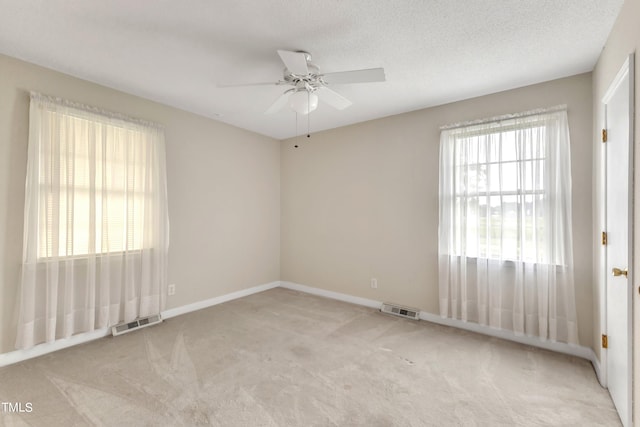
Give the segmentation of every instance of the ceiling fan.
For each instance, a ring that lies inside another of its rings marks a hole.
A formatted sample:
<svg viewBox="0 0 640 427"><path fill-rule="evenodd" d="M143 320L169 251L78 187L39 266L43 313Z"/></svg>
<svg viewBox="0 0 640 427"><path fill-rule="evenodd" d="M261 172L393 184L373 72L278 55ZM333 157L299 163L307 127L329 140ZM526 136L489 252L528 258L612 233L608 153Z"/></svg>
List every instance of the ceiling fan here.
<svg viewBox="0 0 640 427"><path fill-rule="evenodd" d="M275 82L226 85L219 85L223 87L273 85L291 86L264 112L268 114L273 114L283 109L287 104L295 111L300 114L308 114L317 108L319 100L339 110L343 110L353 103L327 86L342 84L377 82L385 81L384 68L377 68L326 73L321 73L319 67L311 62L311 54L304 51L295 51L277 50L278 54L285 66L282 80Z"/></svg>

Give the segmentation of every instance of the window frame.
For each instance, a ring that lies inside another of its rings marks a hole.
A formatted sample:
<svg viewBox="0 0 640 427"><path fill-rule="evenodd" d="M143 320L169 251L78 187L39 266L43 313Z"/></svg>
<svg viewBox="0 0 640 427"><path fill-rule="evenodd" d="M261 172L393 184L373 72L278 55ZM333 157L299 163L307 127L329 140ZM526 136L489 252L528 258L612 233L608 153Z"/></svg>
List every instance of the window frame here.
<svg viewBox="0 0 640 427"><path fill-rule="evenodd" d="M73 260L87 259L91 257L119 257L127 253L141 253L145 250L153 250L153 245L145 245L145 239L142 231L131 239L131 243L127 245L127 225L126 212L123 212L123 218L121 230L123 234L121 245L111 250L102 250L103 243L101 236L96 236L94 248L90 248L87 241L86 250L75 250L71 254L61 253L53 255L52 246L48 245L49 238L46 230L42 230L42 226L53 221L50 214L46 213L42 207L38 207L38 218L37 227L38 243L36 249L36 258L38 262L48 262L56 259ZM49 113L63 116L73 120L85 121L102 128L102 132L106 132L110 127L113 132L111 136L103 135L101 139L107 151L109 144L116 144L118 137L117 132L129 132L141 134L139 143L150 144L148 133L135 127L138 124L97 112L78 112L49 110ZM94 188L98 195L102 191L108 191L112 196L120 192L123 206L127 204L127 199L143 200L141 206L153 206L150 201L153 197L147 192L143 190L134 190L128 191L126 185L109 186L110 182L102 182ZM139 158L125 162L116 161L107 158L103 151L102 167L113 168L126 168L131 165L139 167L157 167ZM42 164L43 152L38 167L38 193L43 197L51 197L51 193L48 188L51 184L47 177ZM66 156L73 159L73 165L77 161L91 161L90 157L79 155L70 155L66 147L60 147L57 154L60 160ZM84 183L78 184L68 186L60 184L58 188L69 188L73 191L89 195L92 191L90 185ZM140 215L136 222L138 230L144 230L144 215ZM71 138L81 138L85 135L73 135L67 137L62 144L72 144ZM58 250L62 247L69 249L64 243L60 243ZM152 187L150 191L162 191L162 189ZM49 149L43 145L42 150ZM72 222L72 227L76 225Z"/></svg>
<svg viewBox="0 0 640 427"><path fill-rule="evenodd" d="M457 185L452 195L454 210L473 199L485 198L488 204L491 197L516 197L516 210L520 211L525 204L522 199L526 197L533 197L535 202L535 198L540 197L542 204L549 200L550 195L544 179L541 180L539 189L533 182L530 190L519 184L516 178L516 190L480 190L478 185L475 186L476 190L472 191L461 189L462 185ZM483 244L478 242L477 254L468 255L468 251L463 250L462 246L455 238L451 246L452 252L449 256L463 257L469 260L485 260L493 262L498 262L504 265L514 265L519 262L540 264L540 261L527 259L522 256L523 248L523 241L516 237L516 254L506 254L502 251L497 257L491 250L491 239L485 238ZM462 139L489 137L493 135L501 135L511 132L527 131L536 128L540 128L547 132L546 120L534 118L522 125L503 125L498 121L487 123L491 128L465 131L453 136L454 144L458 144L455 140ZM548 147L545 147L543 156L525 157L506 160L490 160L487 152L485 156L485 161L463 162L460 156L452 156L452 164L448 165L453 168L456 175L459 173L458 169L474 166L478 169L484 165L488 170L490 165L500 166L511 163L517 165L516 171L520 170L521 165L528 162L541 162L543 171L547 166L548 158ZM466 217L464 227L455 225L454 235L467 229L470 220ZM562 262L550 258L543 264L560 266ZM478 225L484 216L477 214L475 218ZM516 235L521 233L518 226L516 228ZM479 249L484 245L484 253ZM500 218L502 224L505 218ZM486 229L490 231L490 226Z"/></svg>

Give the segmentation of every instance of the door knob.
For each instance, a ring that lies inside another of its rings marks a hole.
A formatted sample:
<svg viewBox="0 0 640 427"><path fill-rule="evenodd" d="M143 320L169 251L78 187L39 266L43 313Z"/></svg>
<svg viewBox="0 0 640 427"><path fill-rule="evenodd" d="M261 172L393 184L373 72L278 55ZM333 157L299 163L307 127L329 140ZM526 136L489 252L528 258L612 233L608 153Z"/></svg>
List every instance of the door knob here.
<svg viewBox="0 0 640 427"><path fill-rule="evenodd" d="M618 268L613 268L612 271L613 276L623 276L628 277L628 270L626 269L622 270Z"/></svg>

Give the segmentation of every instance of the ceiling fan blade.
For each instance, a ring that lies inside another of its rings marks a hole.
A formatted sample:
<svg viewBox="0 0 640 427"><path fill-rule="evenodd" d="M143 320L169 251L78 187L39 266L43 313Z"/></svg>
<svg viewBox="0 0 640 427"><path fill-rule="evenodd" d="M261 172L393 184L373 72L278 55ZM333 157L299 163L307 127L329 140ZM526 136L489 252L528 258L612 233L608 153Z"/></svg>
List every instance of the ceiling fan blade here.
<svg viewBox="0 0 640 427"><path fill-rule="evenodd" d="M279 111L286 106L288 101L289 97L294 90L288 90L279 97L265 112L265 114L271 114L275 113Z"/></svg>
<svg viewBox="0 0 640 427"><path fill-rule="evenodd" d="M298 75L307 75L309 72L307 65L306 54L303 52L298 52L279 50L277 52L288 70L292 73Z"/></svg>
<svg viewBox="0 0 640 427"><path fill-rule="evenodd" d="M337 109L342 110L352 105L352 102L336 92L326 87L319 87L316 92L320 100Z"/></svg>
<svg viewBox="0 0 640 427"><path fill-rule="evenodd" d="M379 82L386 81L384 70L383 68L374 68L372 69L355 70L349 71L327 73L322 76L323 80L328 84L345 84L356 83Z"/></svg>
<svg viewBox="0 0 640 427"><path fill-rule="evenodd" d="M277 82L265 82L249 83L227 84L217 84L216 87L221 88L243 87L258 86L275 86L279 85L286 84L286 82L279 81Z"/></svg>

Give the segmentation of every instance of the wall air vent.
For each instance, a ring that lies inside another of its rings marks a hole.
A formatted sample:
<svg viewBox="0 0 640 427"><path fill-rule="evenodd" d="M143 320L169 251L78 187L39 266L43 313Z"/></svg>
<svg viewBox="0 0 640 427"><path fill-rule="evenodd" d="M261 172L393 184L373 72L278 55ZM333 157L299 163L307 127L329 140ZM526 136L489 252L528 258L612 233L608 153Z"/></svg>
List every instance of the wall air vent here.
<svg viewBox="0 0 640 427"><path fill-rule="evenodd" d="M112 327L112 335L115 336L119 335L149 326L163 322L159 313L158 315L154 315L137 319L131 322L124 323L116 325Z"/></svg>
<svg viewBox="0 0 640 427"><path fill-rule="evenodd" d="M381 312L398 316L414 320L419 320L419 314L420 310L418 309L402 306L390 303L383 303L381 308Z"/></svg>

